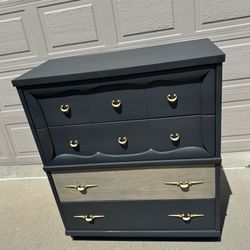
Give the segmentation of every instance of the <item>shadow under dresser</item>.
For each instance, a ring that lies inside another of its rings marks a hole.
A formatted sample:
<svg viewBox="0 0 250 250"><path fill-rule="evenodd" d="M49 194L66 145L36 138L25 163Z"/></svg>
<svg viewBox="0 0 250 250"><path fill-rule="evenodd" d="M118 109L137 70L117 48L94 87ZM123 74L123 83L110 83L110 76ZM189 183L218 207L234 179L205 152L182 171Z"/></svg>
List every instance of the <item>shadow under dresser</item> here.
<svg viewBox="0 0 250 250"><path fill-rule="evenodd" d="M221 111L222 63L226 56L208 39L199 40L91 55L79 56L50 60L14 80L13 84L17 89L41 157L66 230L66 234L74 237L160 237L164 238L193 237L220 237L220 179L221 157L220 147L221 133Z"/></svg>

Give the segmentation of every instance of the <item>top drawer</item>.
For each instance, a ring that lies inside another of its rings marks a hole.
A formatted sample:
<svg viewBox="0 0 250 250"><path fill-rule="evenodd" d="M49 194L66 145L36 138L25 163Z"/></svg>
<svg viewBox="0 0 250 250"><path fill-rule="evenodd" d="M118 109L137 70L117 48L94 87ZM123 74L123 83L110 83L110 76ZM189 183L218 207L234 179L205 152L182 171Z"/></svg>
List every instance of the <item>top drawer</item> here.
<svg viewBox="0 0 250 250"><path fill-rule="evenodd" d="M29 89L25 90L24 94L36 128L82 124L115 121L121 121L137 119L153 118L186 115L214 114L215 108L215 72L214 68L198 68L190 70L178 70L167 73L151 74L143 77L129 78L125 80L114 80L107 82L73 85L75 84L69 84L59 87Z"/></svg>

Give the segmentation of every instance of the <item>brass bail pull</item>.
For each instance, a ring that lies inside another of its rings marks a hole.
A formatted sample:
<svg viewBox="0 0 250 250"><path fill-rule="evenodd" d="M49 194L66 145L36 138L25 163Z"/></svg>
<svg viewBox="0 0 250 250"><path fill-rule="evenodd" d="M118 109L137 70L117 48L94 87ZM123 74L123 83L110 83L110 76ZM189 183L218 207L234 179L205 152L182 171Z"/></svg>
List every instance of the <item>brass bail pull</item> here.
<svg viewBox="0 0 250 250"><path fill-rule="evenodd" d="M172 132L170 135L170 139L172 142L176 142L179 141L180 137L180 134L179 133L175 133L175 136Z"/></svg>
<svg viewBox="0 0 250 250"><path fill-rule="evenodd" d="M87 191L87 189L97 187L99 186L95 184L89 184L85 185L79 184L77 185L65 185L66 188L70 188L75 189L78 191L83 192Z"/></svg>
<svg viewBox="0 0 250 250"><path fill-rule="evenodd" d="M191 221L191 219L200 217L204 217L204 214L197 214L184 213L180 214L171 214L167 215L170 217L183 219L181 220L186 223L187 223Z"/></svg>
<svg viewBox="0 0 250 250"><path fill-rule="evenodd" d="M171 103L175 103L176 102L178 98L176 93L172 93L174 94L168 94L167 96L167 100Z"/></svg>
<svg viewBox="0 0 250 250"><path fill-rule="evenodd" d="M118 143L121 145L125 145L129 142L128 141L127 137L123 136L124 137L118 137Z"/></svg>
<svg viewBox="0 0 250 250"><path fill-rule="evenodd" d="M113 108L120 108L122 104L121 100L117 99L118 100L112 100L112 102L111 103Z"/></svg>
<svg viewBox="0 0 250 250"><path fill-rule="evenodd" d="M202 181L180 181L176 182L165 182L166 185L174 185L178 187L181 187L179 188L183 191L189 191L189 188L193 185L201 184L205 182Z"/></svg>
<svg viewBox="0 0 250 250"><path fill-rule="evenodd" d="M68 104L64 105L62 105L60 106L60 110L64 113L65 113L69 112L70 108Z"/></svg>
<svg viewBox="0 0 250 250"><path fill-rule="evenodd" d="M75 148L79 146L79 144L78 140L70 140L70 143L69 144L71 148Z"/></svg>
<svg viewBox="0 0 250 250"><path fill-rule="evenodd" d="M100 219L106 217L103 215L77 215L73 217L76 218L82 219L87 222L90 223L95 223L93 222L97 219Z"/></svg>

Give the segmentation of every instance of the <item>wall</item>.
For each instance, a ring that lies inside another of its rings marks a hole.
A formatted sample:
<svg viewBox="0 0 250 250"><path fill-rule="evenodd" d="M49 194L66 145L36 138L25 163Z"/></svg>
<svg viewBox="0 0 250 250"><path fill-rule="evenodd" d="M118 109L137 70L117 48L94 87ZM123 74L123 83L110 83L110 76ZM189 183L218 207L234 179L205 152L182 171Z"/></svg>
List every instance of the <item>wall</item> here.
<svg viewBox="0 0 250 250"><path fill-rule="evenodd" d="M135 0L85 0L70 1L6 0L0 2L0 139L0 166L36 164L41 164L39 156L16 91L11 84L11 80L43 62L48 59L82 54L97 53L104 51L118 50L164 43L208 37L218 45L226 54L226 61L223 74L223 113L222 146L225 166L244 166L250 163L250 69L250 0L235 1L231 0Z"/></svg>

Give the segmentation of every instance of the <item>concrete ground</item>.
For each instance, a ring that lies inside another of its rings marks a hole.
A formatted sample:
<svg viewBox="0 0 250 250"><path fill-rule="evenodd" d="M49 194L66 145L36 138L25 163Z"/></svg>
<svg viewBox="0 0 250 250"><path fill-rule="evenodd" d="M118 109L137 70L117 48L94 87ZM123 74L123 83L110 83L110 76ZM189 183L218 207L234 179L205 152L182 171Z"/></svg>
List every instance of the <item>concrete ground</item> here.
<svg viewBox="0 0 250 250"><path fill-rule="evenodd" d="M222 193L223 199L222 214L226 214L221 241L157 241L125 241L110 241L105 241L101 240L95 241L72 241L71 237L65 236L63 226L51 191L47 179L15 180L4 180L0 181L0 249L5 250L9 249L14 250L19 250L27 249L31 250L44 249L52 250L57 249L63 250L65 249L112 250L126 249L133 250L161 250L168 249L172 250L179 249L185 249L190 250L194 249L201 250L211 249L240 250L250 250L250 169L242 169L238 170L226 170L222 174Z"/></svg>

